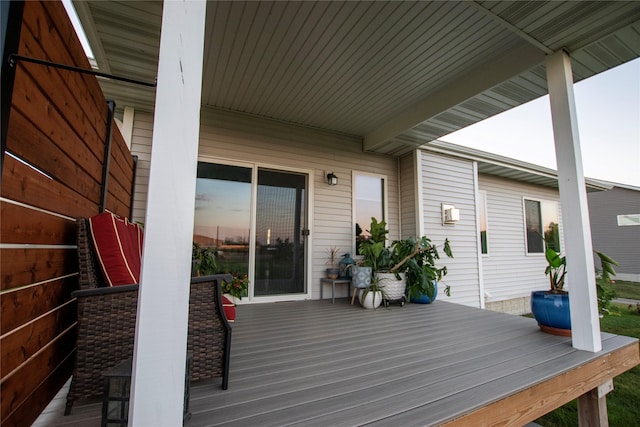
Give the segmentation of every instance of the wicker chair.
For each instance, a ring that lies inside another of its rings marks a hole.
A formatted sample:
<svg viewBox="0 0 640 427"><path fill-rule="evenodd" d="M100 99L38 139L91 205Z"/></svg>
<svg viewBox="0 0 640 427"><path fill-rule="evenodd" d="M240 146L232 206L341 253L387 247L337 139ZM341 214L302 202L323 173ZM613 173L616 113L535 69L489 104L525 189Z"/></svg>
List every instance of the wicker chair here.
<svg viewBox="0 0 640 427"><path fill-rule="evenodd" d="M101 396L104 390L102 374L105 370L132 356L137 308L138 284L105 288L93 247L87 218L78 218L77 223L78 235L79 289L71 294L77 299L77 345L72 379L66 402L65 414L69 414L75 400ZM231 334L231 327L223 312L220 280L230 281L232 276L224 274L192 278L190 290L187 352L192 354L193 360L191 380L199 380L222 376L222 389L228 389Z"/></svg>

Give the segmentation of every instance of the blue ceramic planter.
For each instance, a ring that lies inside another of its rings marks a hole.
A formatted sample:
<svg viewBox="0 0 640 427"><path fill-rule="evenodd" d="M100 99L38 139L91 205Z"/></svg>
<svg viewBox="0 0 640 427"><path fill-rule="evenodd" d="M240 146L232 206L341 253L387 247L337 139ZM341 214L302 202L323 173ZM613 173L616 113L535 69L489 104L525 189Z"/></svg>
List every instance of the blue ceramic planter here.
<svg viewBox="0 0 640 427"><path fill-rule="evenodd" d="M542 329L544 327L562 330L571 330L571 325L569 299L568 294L552 294L547 291L533 291L531 294L531 310L534 317Z"/></svg>
<svg viewBox="0 0 640 427"><path fill-rule="evenodd" d="M411 303L425 304L429 304L433 301L435 301L437 297L438 289L437 282L434 282L435 290L434 295L432 300L428 295L424 294L418 297L412 297L410 300Z"/></svg>

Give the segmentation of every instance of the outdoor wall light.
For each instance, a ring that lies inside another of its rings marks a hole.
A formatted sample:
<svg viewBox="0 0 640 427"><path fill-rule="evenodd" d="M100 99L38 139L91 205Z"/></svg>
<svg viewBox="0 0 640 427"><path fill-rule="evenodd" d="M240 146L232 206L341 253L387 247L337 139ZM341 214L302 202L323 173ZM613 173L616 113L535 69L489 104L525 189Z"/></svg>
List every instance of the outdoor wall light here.
<svg viewBox="0 0 640 427"><path fill-rule="evenodd" d="M337 185L338 181L338 179L336 175L332 172L331 172L326 175L328 185Z"/></svg>
<svg viewBox="0 0 640 427"><path fill-rule="evenodd" d="M460 211L451 205L442 204L442 225L449 224L454 224L460 220Z"/></svg>

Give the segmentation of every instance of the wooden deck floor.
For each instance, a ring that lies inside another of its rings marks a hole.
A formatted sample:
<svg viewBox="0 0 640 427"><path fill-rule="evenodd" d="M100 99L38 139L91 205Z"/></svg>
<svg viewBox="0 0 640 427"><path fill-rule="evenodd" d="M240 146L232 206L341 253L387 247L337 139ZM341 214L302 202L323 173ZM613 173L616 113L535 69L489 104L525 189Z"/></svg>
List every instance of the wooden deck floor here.
<svg viewBox="0 0 640 427"><path fill-rule="evenodd" d="M547 335L539 331L534 320L462 306L442 301L427 306L411 304L366 311L342 299L333 304L328 300L238 306L238 318L233 329L230 385L227 391L220 390L220 381L192 384L190 409L192 416L187 426L350 426L367 424L384 426L441 425L450 422L461 425L524 425L639 363L638 340L603 333L603 351L597 354L574 350L569 339ZM100 405L75 405L71 416L63 417L61 407L45 425L99 425Z"/></svg>

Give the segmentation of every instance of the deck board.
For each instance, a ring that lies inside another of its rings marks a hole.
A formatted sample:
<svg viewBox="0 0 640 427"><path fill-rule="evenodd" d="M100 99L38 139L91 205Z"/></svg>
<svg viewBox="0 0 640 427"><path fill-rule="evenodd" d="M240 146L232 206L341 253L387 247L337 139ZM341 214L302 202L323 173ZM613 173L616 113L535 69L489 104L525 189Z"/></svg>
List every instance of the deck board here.
<svg viewBox="0 0 640 427"><path fill-rule="evenodd" d="M552 336L539 331L533 319L481 310L440 301L427 306L411 304L368 311L349 304L344 298L333 303L320 301L243 305L237 308L238 316L233 328L230 384L228 391L221 390L219 380L192 383L189 427L222 425L229 426L274 426L297 425L311 426L396 425L437 425L470 413L619 349L638 341L630 338L603 333L603 352L595 354L572 349L570 338ZM54 425L99 425L99 405L74 408L72 416L59 418Z"/></svg>

